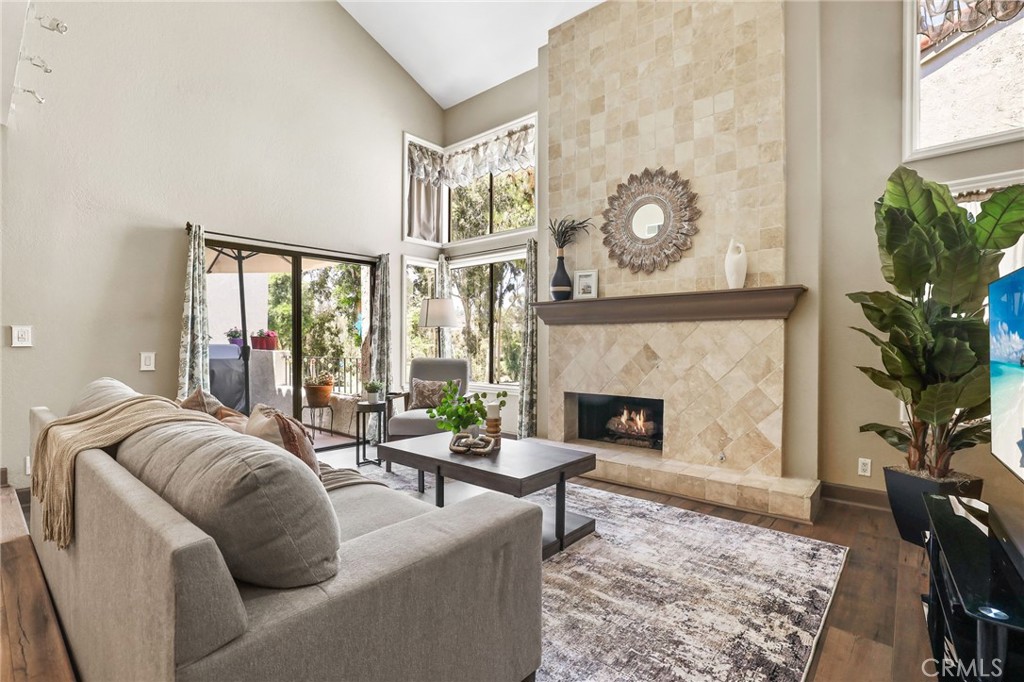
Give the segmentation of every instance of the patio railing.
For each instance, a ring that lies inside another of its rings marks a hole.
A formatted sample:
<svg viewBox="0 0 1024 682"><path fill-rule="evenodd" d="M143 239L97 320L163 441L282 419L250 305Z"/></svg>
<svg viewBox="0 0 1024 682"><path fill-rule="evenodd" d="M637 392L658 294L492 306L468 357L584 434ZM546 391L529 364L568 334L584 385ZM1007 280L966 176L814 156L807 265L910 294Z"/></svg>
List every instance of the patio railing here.
<svg viewBox="0 0 1024 682"><path fill-rule="evenodd" d="M342 358L322 356L303 357L304 370L303 377L311 377L323 372L331 372L334 376L334 393L353 395L362 394L361 360L357 358ZM288 351L285 357L286 369L286 376L292 376L292 354Z"/></svg>

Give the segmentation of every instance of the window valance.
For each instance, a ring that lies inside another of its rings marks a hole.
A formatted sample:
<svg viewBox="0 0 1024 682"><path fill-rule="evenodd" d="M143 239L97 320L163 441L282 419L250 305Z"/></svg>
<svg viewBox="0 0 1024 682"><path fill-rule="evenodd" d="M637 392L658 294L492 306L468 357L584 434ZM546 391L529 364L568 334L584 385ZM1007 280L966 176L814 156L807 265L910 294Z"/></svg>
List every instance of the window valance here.
<svg viewBox="0 0 1024 682"><path fill-rule="evenodd" d="M531 123L508 130L488 140L469 146L444 153L428 149L413 142L409 142L409 172L412 177L437 187L443 185L451 187L464 186L483 176L528 168L535 165L536 126Z"/></svg>
<svg viewBox="0 0 1024 682"><path fill-rule="evenodd" d="M956 32L969 33L979 30L991 20L1008 21L1014 18L1024 7L1022 0L918 0L919 19L918 24L918 33L925 37L921 45L922 50L932 47Z"/></svg>

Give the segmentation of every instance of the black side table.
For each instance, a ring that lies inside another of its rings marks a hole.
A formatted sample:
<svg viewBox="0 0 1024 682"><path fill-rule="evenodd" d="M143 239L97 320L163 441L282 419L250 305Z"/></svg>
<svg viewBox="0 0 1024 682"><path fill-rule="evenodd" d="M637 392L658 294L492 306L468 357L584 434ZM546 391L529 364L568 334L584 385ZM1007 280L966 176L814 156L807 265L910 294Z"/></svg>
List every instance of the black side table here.
<svg viewBox="0 0 1024 682"><path fill-rule="evenodd" d="M367 447L369 443L368 432L368 418L372 415L378 415L380 427L379 432L380 442L387 442L387 401L372 403L361 401L356 404L356 463L358 467L368 464L374 464L381 467L381 459L367 459Z"/></svg>
<svg viewBox="0 0 1024 682"><path fill-rule="evenodd" d="M311 432L313 437L314 443L317 430L324 434L329 433L330 429L325 429L323 425L324 417L326 413L325 411L329 411L330 415L330 420L329 424L333 429L334 417L334 411L332 405L318 406L302 405L302 414L304 415L305 411L309 410L311 414L310 421Z"/></svg>

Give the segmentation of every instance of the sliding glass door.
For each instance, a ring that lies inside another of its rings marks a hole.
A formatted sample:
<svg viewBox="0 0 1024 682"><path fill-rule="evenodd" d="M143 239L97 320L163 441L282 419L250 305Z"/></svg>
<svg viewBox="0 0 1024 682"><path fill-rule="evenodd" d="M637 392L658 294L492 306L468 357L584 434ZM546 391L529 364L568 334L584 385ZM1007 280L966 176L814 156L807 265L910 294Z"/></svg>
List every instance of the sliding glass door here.
<svg viewBox="0 0 1024 682"><path fill-rule="evenodd" d="M354 404L360 399L369 366L369 332L372 274L372 264L282 249L253 247L207 241L207 279L211 342L211 390L224 404L247 414L257 405L265 404L296 418L314 430L316 450L347 446L354 442ZM306 384L323 384L329 373L332 383L330 389L303 389Z"/></svg>

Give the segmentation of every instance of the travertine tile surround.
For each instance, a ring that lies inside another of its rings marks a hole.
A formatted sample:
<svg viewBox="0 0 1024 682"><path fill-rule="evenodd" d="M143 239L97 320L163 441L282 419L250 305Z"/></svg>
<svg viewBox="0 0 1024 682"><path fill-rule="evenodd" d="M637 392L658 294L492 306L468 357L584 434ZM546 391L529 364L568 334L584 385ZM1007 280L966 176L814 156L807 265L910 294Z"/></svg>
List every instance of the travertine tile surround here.
<svg viewBox="0 0 1024 682"><path fill-rule="evenodd" d="M660 166L690 178L703 214L693 247L681 261L651 275L632 274L609 261L598 229L566 250L568 270L598 269L600 296L720 289L726 287L722 263L728 242L734 236L746 245L749 263L746 287L784 284L785 180L783 165L784 142L783 17L781 1L758 2L606 2L552 30L549 36L549 216L593 217L599 227L607 198L629 174Z"/></svg>
<svg viewBox="0 0 1024 682"><path fill-rule="evenodd" d="M548 195L550 216L592 217L599 227L608 197L629 174L660 166L690 179L703 214L692 247L681 261L651 275L632 274L611 262L596 228L565 251L568 270L599 270L599 296L622 296L725 288L723 261L730 238L744 242L748 253L747 287L785 284L785 231L783 7L780 0L760 2L606 2L552 30L549 35ZM548 438L559 442L574 437L573 414L566 415L565 393L585 392L663 398L666 402L664 451L660 454L627 448L598 448L598 467L593 477L794 518L810 519L818 501L818 482L784 479L781 447L784 337L782 320L620 325L549 326Z"/></svg>
<svg viewBox="0 0 1024 682"><path fill-rule="evenodd" d="M558 441L575 436L575 413L566 414L566 403L559 398L567 393L592 393L664 399L663 448L661 458L745 473L782 476L783 333L782 320L750 320L741 322L689 322L631 325L556 326L550 328L549 384L552 398L548 416L548 437ZM647 456L657 456L657 451L649 451Z"/></svg>

